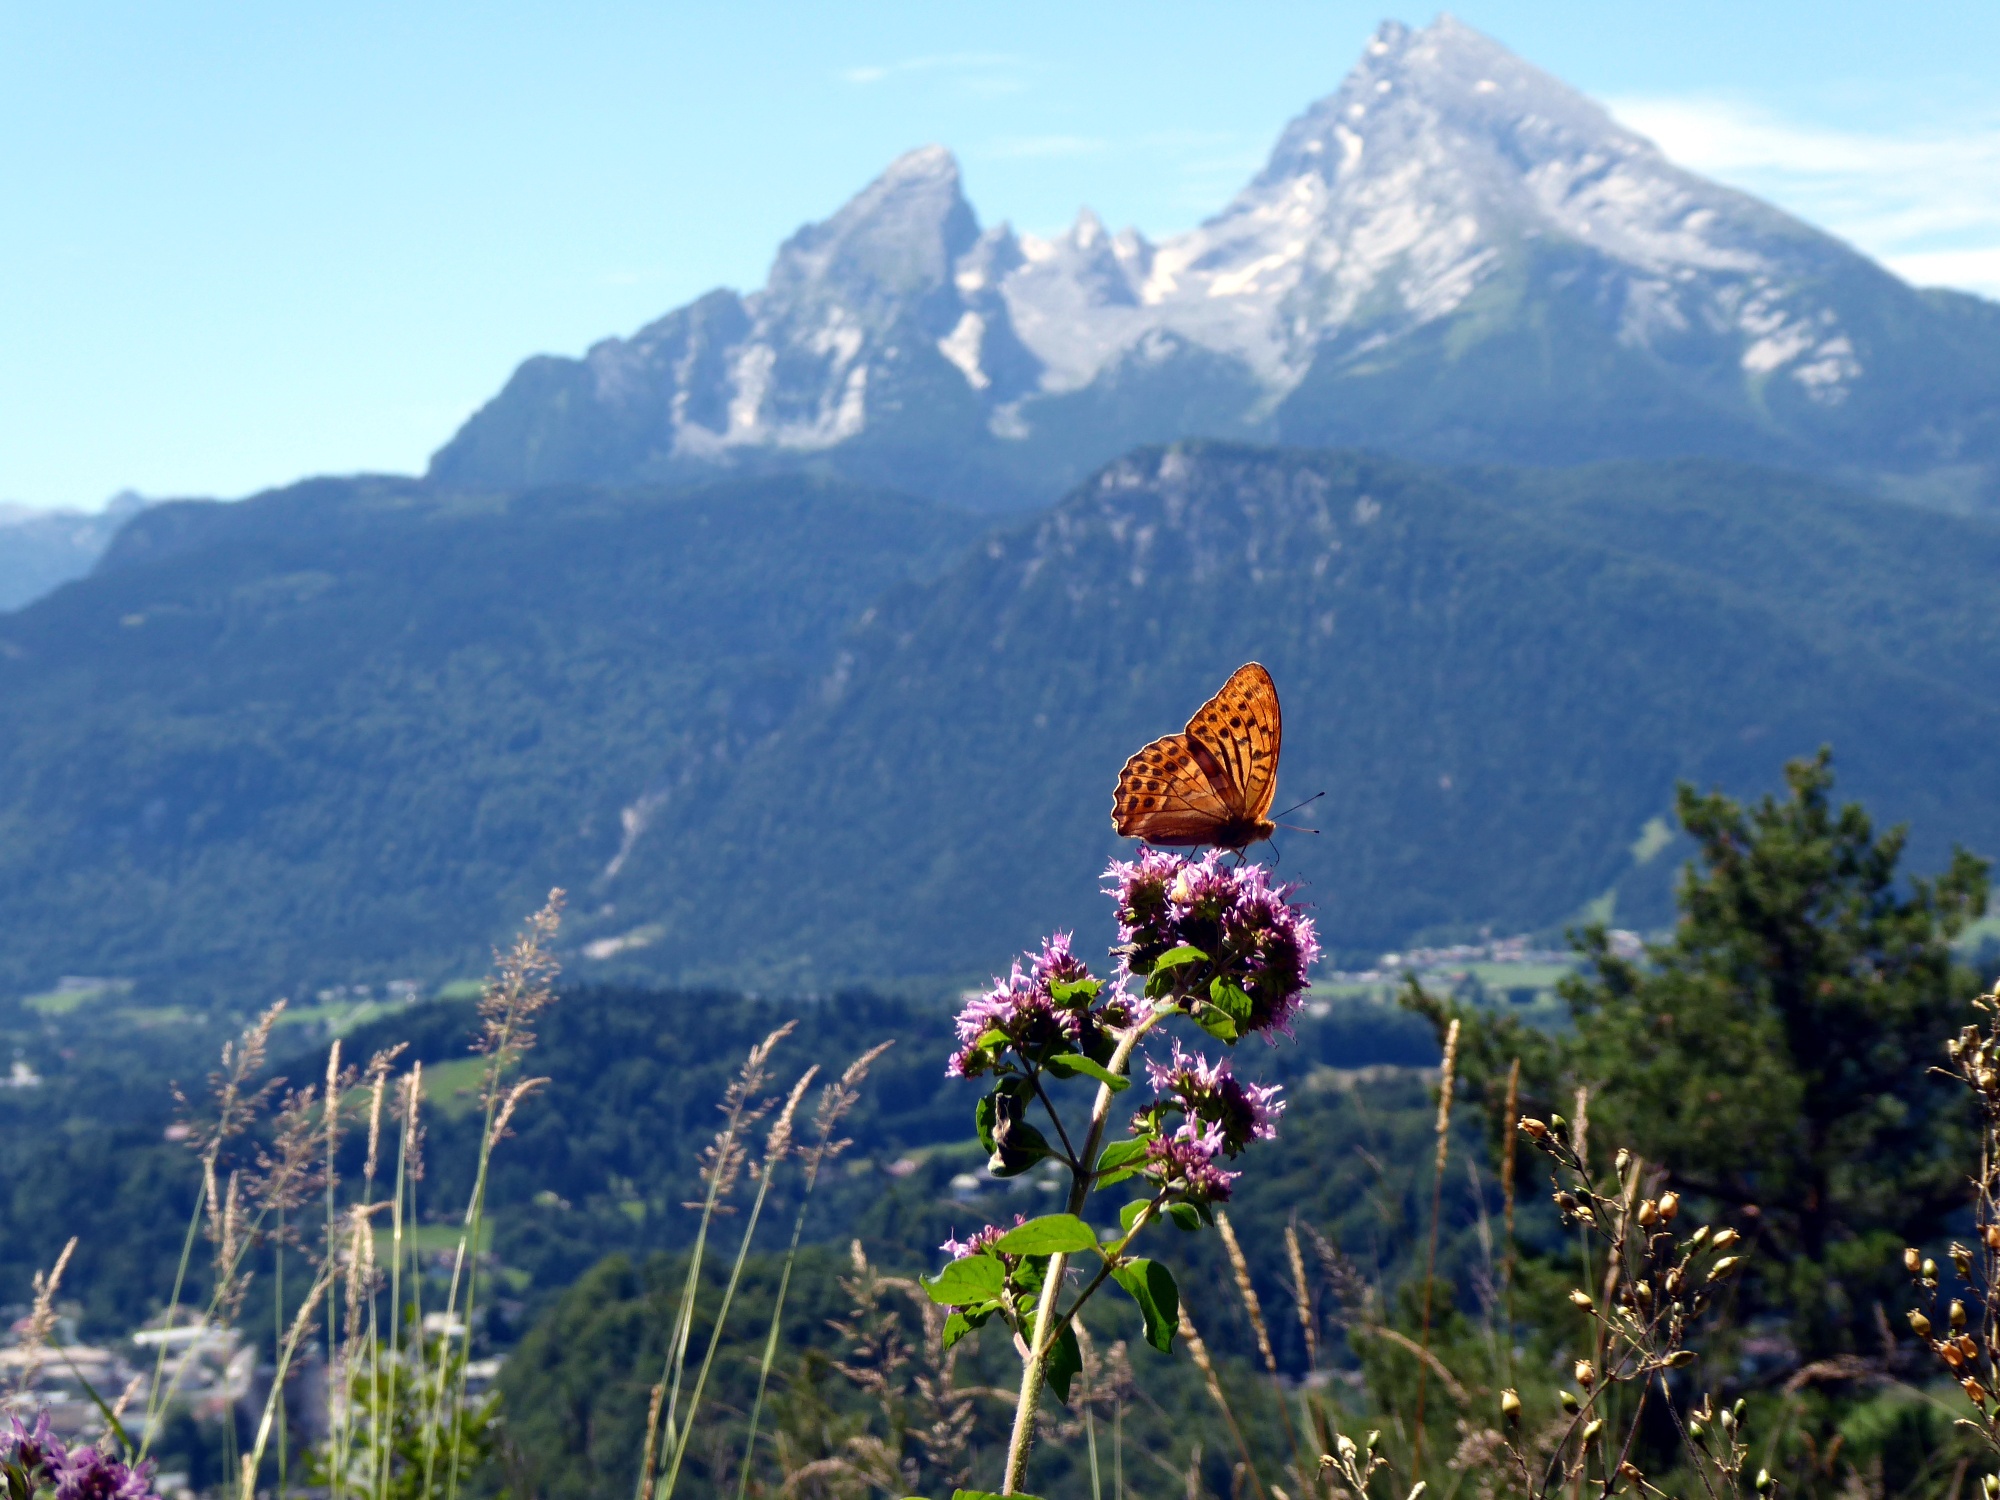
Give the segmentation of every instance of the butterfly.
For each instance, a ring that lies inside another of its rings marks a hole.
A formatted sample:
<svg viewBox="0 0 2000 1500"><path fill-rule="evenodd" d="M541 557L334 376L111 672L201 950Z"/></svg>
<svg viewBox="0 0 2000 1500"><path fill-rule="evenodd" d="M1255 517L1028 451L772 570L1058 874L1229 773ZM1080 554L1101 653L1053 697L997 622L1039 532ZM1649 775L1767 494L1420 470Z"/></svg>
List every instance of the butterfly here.
<svg viewBox="0 0 2000 1500"><path fill-rule="evenodd" d="M1118 834L1160 845L1208 845L1237 850L1270 836L1277 825L1268 816L1274 797L1281 738L1280 704L1271 676L1262 665L1252 662L1237 669L1220 690L1193 715L1183 732L1155 740L1127 759L1115 788L1112 822Z"/></svg>

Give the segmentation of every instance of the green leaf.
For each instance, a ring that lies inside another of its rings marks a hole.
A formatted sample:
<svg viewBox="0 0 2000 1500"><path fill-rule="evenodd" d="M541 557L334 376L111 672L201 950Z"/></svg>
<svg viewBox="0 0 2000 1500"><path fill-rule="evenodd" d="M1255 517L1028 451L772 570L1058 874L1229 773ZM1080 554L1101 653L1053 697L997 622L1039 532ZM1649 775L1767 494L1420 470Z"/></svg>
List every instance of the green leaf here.
<svg viewBox="0 0 2000 1500"><path fill-rule="evenodd" d="M1068 1406L1071 1382L1082 1366L1079 1344L1072 1323L1065 1322L1059 1335L1048 1352L1044 1369L1044 1377L1048 1386L1064 1404Z"/></svg>
<svg viewBox="0 0 2000 1500"><path fill-rule="evenodd" d="M966 1489L959 1489L954 1492L951 1500L1040 1500L1040 1497L1018 1493L1011 1497L1004 1497L992 1492L985 1492ZM906 1500L918 1500L918 1497L906 1497Z"/></svg>
<svg viewBox="0 0 2000 1500"><path fill-rule="evenodd" d="M1051 999L1058 1004L1064 1004L1079 996L1093 1000L1102 988L1102 981L1090 976L1079 980L1057 982L1050 987Z"/></svg>
<svg viewBox="0 0 2000 1500"><path fill-rule="evenodd" d="M1018 1176L1053 1154L1053 1150L1041 1132L1031 1125L1017 1121L1006 1131L1004 1140L996 1137L996 1149L987 1167L993 1176L1003 1178Z"/></svg>
<svg viewBox="0 0 2000 1500"><path fill-rule="evenodd" d="M998 1090L986 1093L978 1102L975 1112L975 1127L982 1148L991 1155L997 1148L994 1136L994 1128L996 1121L996 1097Z"/></svg>
<svg viewBox="0 0 2000 1500"><path fill-rule="evenodd" d="M978 1048L985 1049L1007 1043L1010 1039L1004 1030L996 1027L988 1029L977 1038L974 1045Z"/></svg>
<svg viewBox="0 0 2000 1500"><path fill-rule="evenodd" d="M1074 1215L1064 1213L1038 1217L1011 1230L997 1241L995 1249L1010 1255L1047 1255L1078 1252L1096 1247L1096 1233L1088 1224Z"/></svg>
<svg viewBox="0 0 2000 1500"><path fill-rule="evenodd" d="M1095 1186L1101 1189L1134 1177L1145 1161L1147 1153L1147 1143L1142 1140L1117 1141L1106 1148L1099 1154Z"/></svg>
<svg viewBox="0 0 2000 1500"><path fill-rule="evenodd" d="M1131 1086L1131 1078L1111 1073L1107 1068L1078 1053L1064 1053L1049 1058L1051 1066L1060 1066L1072 1072L1084 1074L1111 1088L1113 1092L1122 1092Z"/></svg>
<svg viewBox="0 0 2000 1500"><path fill-rule="evenodd" d="M1167 1204L1165 1212L1178 1228L1190 1232L1200 1229L1203 1223L1203 1215L1195 1205L1183 1202Z"/></svg>
<svg viewBox="0 0 2000 1500"><path fill-rule="evenodd" d="M1140 1307L1144 1322L1144 1336L1149 1344L1164 1353L1171 1353L1173 1338L1178 1326L1179 1295L1177 1285L1170 1271L1158 1262L1144 1258L1134 1258L1114 1269L1112 1275Z"/></svg>
<svg viewBox="0 0 2000 1500"><path fill-rule="evenodd" d="M1161 971L1189 964L1208 961L1208 955L1197 947L1182 945L1168 950L1156 959L1150 972L1157 973Z"/></svg>
<svg viewBox="0 0 2000 1500"><path fill-rule="evenodd" d="M1225 1012L1214 1006L1203 1006L1198 1008L1194 1018L1199 1026L1206 1032L1217 1039L1226 1043L1233 1043L1239 1039L1240 1033L1235 1020Z"/></svg>
<svg viewBox="0 0 2000 1500"><path fill-rule="evenodd" d="M1151 1200L1141 1198L1132 1200L1123 1206L1120 1211L1120 1224L1123 1231L1129 1235L1141 1211L1145 1209Z"/></svg>
<svg viewBox="0 0 2000 1500"><path fill-rule="evenodd" d="M932 1301L944 1306L971 1307L987 1301L999 1299L1004 1293L1005 1269L996 1257L987 1251L961 1258L946 1266L934 1277L920 1279Z"/></svg>
<svg viewBox="0 0 2000 1500"><path fill-rule="evenodd" d="M945 1350L949 1350L961 1339L969 1333L983 1326L998 1308L998 1302L988 1302L969 1308L955 1308L947 1319L942 1332L942 1345Z"/></svg>
<svg viewBox="0 0 2000 1500"><path fill-rule="evenodd" d="M1217 976L1210 982L1210 1000L1239 1022L1248 1021L1254 1009L1251 1000L1239 986L1221 976Z"/></svg>

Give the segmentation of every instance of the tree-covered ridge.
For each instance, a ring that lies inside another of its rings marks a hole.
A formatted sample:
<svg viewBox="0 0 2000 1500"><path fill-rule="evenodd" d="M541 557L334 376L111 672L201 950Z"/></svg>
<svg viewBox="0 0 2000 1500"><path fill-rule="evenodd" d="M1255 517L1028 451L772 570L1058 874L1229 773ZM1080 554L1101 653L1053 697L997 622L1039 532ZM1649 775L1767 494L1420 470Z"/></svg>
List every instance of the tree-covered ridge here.
<svg viewBox="0 0 2000 1500"><path fill-rule="evenodd" d="M397 481L320 481L237 506L167 504L138 518L97 574L0 623L0 914L18 936L0 966L15 995L45 990L63 973L140 978L150 999L247 1001L359 979L438 980L479 971L485 945L553 883L578 893L567 933L580 977L798 989L977 977L941 936L962 920L999 952L1027 941L1048 909L1102 922L1106 906L1052 849L1110 848L1108 766L1184 719L1244 659L1273 669L1289 723L1278 807L1322 789L1317 836L1281 835L1283 873L1313 878L1329 945L1368 958L1423 933L1548 929L1613 892L1620 926L1663 917L1676 853L1660 845L1676 778L1753 788L1784 755L1835 743L1851 787L1931 850L1949 838L2000 848L1992 763L2000 645L1983 598L2000 558L1995 527L1830 491L1817 481L1712 463L1445 472L1364 456L1189 445L1134 454L1040 517L989 532L956 511L795 475L687 491L564 490L450 497Z"/></svg>

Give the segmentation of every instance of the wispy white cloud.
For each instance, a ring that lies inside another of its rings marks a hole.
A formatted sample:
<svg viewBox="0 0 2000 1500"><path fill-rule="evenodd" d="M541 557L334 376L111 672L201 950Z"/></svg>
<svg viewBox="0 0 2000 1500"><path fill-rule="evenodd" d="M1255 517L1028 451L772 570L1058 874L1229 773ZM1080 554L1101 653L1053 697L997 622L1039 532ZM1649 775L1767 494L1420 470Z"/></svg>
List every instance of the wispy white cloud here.
<svg viewBox="0 0 2000 1500"><path fill-rule="evenodd" d="M913 57L880 63L857 65L840 70L838 76L850 85L871 86L904 77L929 74L954 75L961 86L982 96L1017 92L1026 86L1021 75L1026 61L1020 55L997 53L953 53Z"/></svg>
<svg viewBox="0 0 2000 1500"><path fill-rule="evenodd" d="M1756 194L1840 236L1913 282L1956 286L2000 297L2000 116L1966 122L1956 129L1876 133L1804 123L1732 100L1637 97L1612 101L1613 112L1686 167Z"/></svg>

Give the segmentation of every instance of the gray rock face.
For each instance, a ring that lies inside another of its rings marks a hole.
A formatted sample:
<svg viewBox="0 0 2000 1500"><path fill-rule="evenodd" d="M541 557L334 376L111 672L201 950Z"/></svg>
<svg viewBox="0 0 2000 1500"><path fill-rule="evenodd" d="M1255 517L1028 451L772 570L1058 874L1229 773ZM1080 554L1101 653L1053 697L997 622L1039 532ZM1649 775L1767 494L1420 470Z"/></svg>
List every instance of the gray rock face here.
<svg viewBox="0 0 2000 1500"><path fill-rule="evenodd" d="M1113 236L1087 209L1066 234L1046 239L978 227L950 155L936 146L907 154L827 222L800 230L780 250L765 289L744 298L721 290L579 360L533 359L434 459L432 477L453 485L657 477L807 463L994 506L1041 499L1132 443L1201 434L1380 445L1432 458L1550 462L1687 453L1753 457L1883 477L1915 497L1972 507L1994 501L2000 461L2000 304L1911 289L1842 244L1760 202L1684 171L1581 95L1449 16L1420 31L1385 23L1343 85L1287 126L1263 171L1215 218L1154 245L1132 230Z"/></svg>

